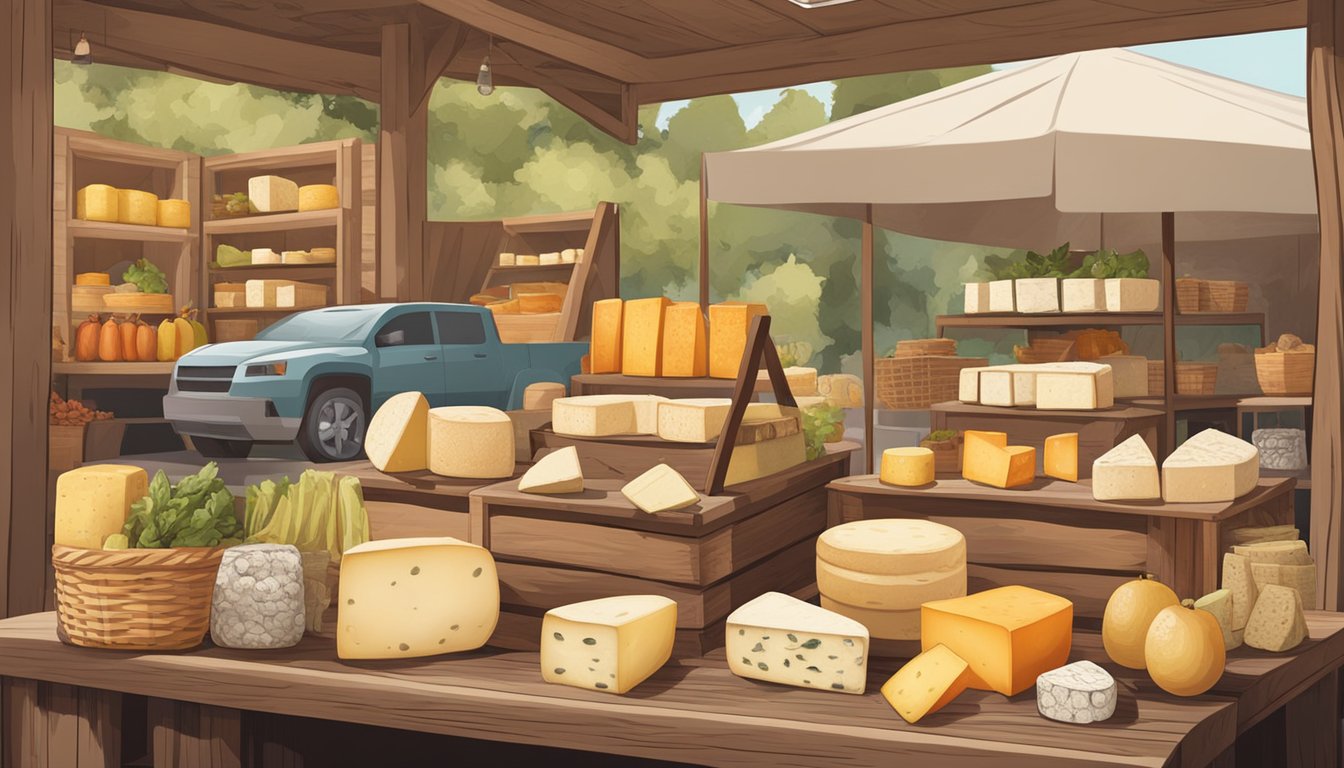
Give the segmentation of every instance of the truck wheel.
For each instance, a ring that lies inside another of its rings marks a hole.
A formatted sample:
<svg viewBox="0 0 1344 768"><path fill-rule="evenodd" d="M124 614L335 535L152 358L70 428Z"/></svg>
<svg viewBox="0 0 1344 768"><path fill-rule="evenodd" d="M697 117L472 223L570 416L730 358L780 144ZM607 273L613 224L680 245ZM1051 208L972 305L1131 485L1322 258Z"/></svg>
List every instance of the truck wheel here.
<svg viewBox="0 0 1344 768"><path fill-rule="evenodd" d="M252 450L253 442L246 440L234 440L192 436L192 444L200 455L207 458L247 458Z"/></svg>
<svg viewBox="0 0 1344 768"><path fill-rule="evenodd" d="M352 461L361 455L367 426L367 418L362 397L353 390L343 387L336 387L319 392L310 402L298 435L298 442L305 455L314 462Z"/></svg>

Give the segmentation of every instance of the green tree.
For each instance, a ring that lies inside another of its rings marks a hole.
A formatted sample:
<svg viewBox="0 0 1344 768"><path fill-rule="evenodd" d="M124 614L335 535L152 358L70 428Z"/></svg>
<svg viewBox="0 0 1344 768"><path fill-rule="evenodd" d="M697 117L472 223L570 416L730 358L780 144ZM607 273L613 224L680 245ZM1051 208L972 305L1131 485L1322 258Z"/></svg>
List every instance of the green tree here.
<svg viewBox="0 0 1344 768"><path fill-rule="evenodd" d="M834 121L929 92L959 82L988 73L992 70L987 65L944 69L896 73L850 78L836 81L830 120Z"/></svg>

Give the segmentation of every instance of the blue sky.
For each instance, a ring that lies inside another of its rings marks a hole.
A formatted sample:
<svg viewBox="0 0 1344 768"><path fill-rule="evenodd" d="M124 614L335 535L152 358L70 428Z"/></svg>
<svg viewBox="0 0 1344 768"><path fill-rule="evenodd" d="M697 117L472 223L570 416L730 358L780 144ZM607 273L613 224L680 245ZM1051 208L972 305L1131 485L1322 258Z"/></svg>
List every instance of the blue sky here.
<svg viewBox="0 0 1344 768"><path fill-rule="evenodd" d="M1131 50L1175 63L1205 70L1226 77L1295 95L1304 96L1306 72L1305 50L1306 38L1305 29L1137 46ZM747 127L754 126L778 100L783 89L771 89L734 95ZM829 108L833 86L828 82L797 86L815 95ZM668 118L686 105L685 101L665 102L660 112L658 124L665 128Z"/></svg>

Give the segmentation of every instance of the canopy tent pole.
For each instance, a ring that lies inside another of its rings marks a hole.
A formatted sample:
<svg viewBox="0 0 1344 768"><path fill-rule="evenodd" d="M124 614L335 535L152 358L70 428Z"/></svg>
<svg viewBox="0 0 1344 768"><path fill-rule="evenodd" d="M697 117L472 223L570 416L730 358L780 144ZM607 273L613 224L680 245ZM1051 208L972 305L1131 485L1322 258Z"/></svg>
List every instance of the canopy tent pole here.
<svg viewBox="0 0 1344 768"><path fill-rule="evenodd" d="M699 189L700 240L699 263L699 299L702 312L708 312L710 287L709 278L708 202L707 193L707 163L704 152L702 153Z"/></svg>
<svg viewBox="0 0 1344 768"><path fill-rule="evenodd" d="M1159 456L1164 457L1175 448L1177 414L1175 408L1176 356L1175 323L1174 318L1177 309L1175 275L1175 233L1173 212L1163 212L1161 216L1161 231L1163 256L1162 271L1162 284L1164 288L1163 336L1164 364L1164 392L1165 412L1162 442L1159 446Z"/></svg>
<svg viewBox="0 0 1344 768"><path fill-rule="evenodd" d="M864 436L865 474L874 472L874 417L875 413L874 396L875 390L874 369L875 363L873 311L874 287L874 237L872 204L865 205L862 233L861 276L861 314L864 404Z"/></svg>

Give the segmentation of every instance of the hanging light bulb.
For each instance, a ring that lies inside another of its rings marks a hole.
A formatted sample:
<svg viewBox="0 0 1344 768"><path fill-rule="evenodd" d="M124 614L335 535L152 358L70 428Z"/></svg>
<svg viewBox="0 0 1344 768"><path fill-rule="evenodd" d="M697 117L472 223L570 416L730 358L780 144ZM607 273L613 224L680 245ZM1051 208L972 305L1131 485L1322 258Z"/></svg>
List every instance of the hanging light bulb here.
<svg viewBox="0 0 1344 768"><path fill-rule="evenodd" d="M81 36L73 49L72 63L85 65L93 63L93 58L91 52L91 47L86 35L81 32Z"/></svg>
<svg viewBox="0 0 1344 768"><path fill-rule="evenodd" d="M478 93L484 96L489 96L494 90L492 74L490 63L490 54L492 50L493 42L492 36L488 42L487 53L480 66L476 82Z"/></svg>

